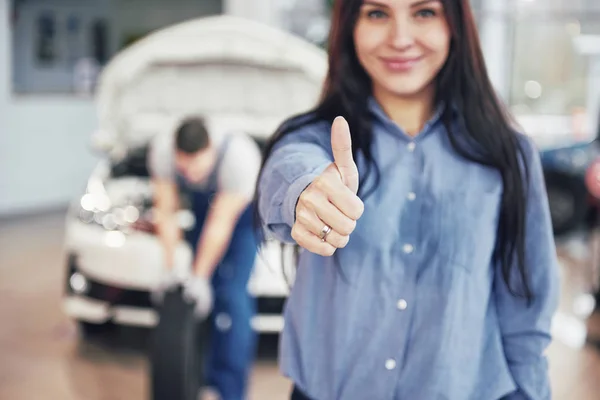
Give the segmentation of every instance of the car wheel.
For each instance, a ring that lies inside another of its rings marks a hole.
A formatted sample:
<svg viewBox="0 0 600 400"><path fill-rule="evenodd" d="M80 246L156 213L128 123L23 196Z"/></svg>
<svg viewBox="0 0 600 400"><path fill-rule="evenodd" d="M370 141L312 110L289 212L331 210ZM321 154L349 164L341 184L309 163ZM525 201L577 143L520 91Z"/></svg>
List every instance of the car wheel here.
<svg viewBox="0 0 600 400"><path fill-rule="evenodd" d="M559 235L569 233L583 223L587 212L586 199L587 192L584 184L575 178L560 174L551 172L546 175L546 186L550 211L554 234Z"/></svg>
<svg viewBox="0 0 600 400"><path fill-rule="evenodd" d="M197 400L199 391L203 381L203 350L205 346L206 331L208 322L199 323L193 314L193 305L185 301L182 296L181 289L166 294L162 305L159 309L159 322L154 330L150 353L151 385L152 400Z"/></svg>

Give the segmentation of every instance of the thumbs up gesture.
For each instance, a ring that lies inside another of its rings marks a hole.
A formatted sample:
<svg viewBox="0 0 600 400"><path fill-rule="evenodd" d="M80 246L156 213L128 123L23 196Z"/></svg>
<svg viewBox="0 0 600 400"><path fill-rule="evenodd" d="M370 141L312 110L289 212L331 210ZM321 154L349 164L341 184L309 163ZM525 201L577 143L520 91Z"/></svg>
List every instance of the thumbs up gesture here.
<svg viewBox="0 0 600 400"><path fill-rule="evenodd" d="M314 253L325 256L332 256L337 249L345 247L349 241L349 237L356 227L356 221L361 217L364 210L364 204L357 195L359 180L358 170L353 158L349 125L343 117L337 117L332 124L331 133L331 144L335 161L301 193L296 208L296 219L291 232L292 238L302 247Z"/></svg>

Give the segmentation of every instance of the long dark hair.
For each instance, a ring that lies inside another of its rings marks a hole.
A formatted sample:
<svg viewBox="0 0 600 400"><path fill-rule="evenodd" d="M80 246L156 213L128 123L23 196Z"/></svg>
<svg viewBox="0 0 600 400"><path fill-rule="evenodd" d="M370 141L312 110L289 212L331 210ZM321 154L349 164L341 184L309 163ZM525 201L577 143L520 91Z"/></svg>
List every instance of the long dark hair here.
<svg viewBox="0 0 600 400"><path fill-rule="evenodd" d="M493 256L495 264L500 264L504 281L513 295L525 297L530 302L533 298L525 262L525 229L528 169L525 153L516 133L514 122L496 95L487 73L469 0L442 0L452 36L449 55L436 80L436 103L452 104L459 112L465 125L460 134L467 140L461 140L451 126L453 107L446 107L441 117L447 131L451 145L458 154L471 161L494 168L502 175L503 187L496 244ZM361 172L359 197L363 198L378 186L380 171L371 153L372 133L371 124L372 118L368 109L368 99L372 92L371 79L358 61L353 40L353 32L363 0L335 0L328 49L329 67L320 101L314 108L305 113L292 117L283 123L265 146L263 158L263 167L277 142L300 127L319 121L331 122L340 115L345 117L350 127L354 157L361 153L366 162L366 170ZM375 174L374 184L369 188L362 184L371 173ZM516 266L522 290L518 290L512 278ZM256 214L261 225L260 215L256 209ZM256 200L260 194L257 185Z"/></svg>

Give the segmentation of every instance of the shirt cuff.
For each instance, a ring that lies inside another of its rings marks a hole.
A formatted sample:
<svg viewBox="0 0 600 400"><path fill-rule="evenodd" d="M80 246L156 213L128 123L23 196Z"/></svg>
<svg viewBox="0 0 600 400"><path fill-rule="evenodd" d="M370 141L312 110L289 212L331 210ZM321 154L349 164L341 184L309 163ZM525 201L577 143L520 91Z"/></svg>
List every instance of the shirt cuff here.
<svg viewBox="0 0 600 400"><path fill-rule="evenodd" d="M282 219L290 228L295 224L295 211L298 199L302 192L312 183L314 179L318 177L321 173L313 173L304 175L297 179L289 186L282 205Z"/></svg>

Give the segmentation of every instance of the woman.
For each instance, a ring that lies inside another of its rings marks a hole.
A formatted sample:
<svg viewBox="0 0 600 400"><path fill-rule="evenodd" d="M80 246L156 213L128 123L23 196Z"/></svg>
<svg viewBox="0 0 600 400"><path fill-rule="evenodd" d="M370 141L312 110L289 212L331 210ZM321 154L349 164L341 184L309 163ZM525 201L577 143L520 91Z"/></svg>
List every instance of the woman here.
<svg viewBox="0 0 600 400"><path fill-rule="evenodd" d="M329 70L322 99L312 111L286 121L267 147L256 196L262 225L278 239L302 246L294 286L286 305L280 357L281 369L295 384L292 398L319 400L448 399L452 400L549 399L550 393L544 349L550 344L550 320L557 306L558 288L557 263L541 166L534 145L523 135L515 132L488 79L468 0L337 0L334 11L329 47Z"/></svg>

